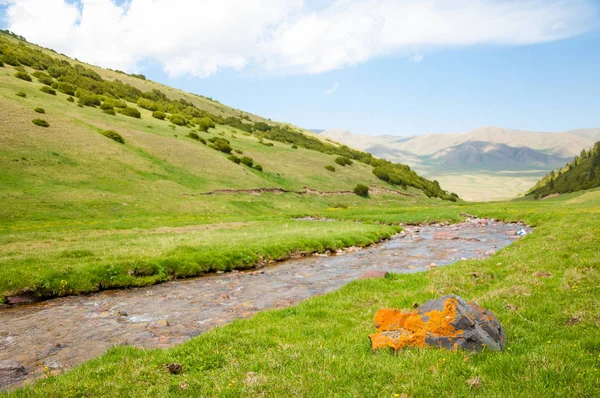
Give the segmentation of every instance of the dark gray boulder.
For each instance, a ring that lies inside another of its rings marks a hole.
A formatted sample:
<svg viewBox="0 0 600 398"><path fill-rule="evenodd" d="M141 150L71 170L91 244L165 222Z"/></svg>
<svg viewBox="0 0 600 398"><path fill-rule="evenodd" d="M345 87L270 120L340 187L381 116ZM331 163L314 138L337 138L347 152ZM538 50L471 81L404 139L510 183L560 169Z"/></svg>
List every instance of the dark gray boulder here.
<svg viewBox="0 0 600 398"><path fill-rule="evenodd" d="M3 388L11 384L19 381L23 379L28 373L26 369L23 365L18 362L11 360L0 360L0 388Z"/></svg>

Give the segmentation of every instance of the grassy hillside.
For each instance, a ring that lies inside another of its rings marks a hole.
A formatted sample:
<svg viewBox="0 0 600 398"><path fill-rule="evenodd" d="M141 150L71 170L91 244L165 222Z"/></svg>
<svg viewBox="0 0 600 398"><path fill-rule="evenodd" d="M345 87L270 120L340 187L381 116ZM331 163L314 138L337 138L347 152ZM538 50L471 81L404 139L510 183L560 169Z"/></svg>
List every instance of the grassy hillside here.
<svg viewBox="0 0 600 398"><path fill-rule="evenodd" d="M484 260L461 261L456 265L418 274L394 275L384 279L356 281L333 293L306 301L295 307L260 313L250 319L238 321L201 335L182 345L166 350L144 350L131 347L115 347L101 357L60 376L42 379L33 386L11 393L15 397L79 396L264 396L268 397L299 396L424 397L452 396L511 397L562 397L567 396L592 397L600 395L600 372L598 331L600 320L597 298L600 293L600 258L595 237L600 233L599 190L582 193L571 194L541 202L530 200L479 205L453 204L409 206L389 203L374 208L369 206L323 211L323 215L385 222L422 221L435 217L453 220L462 212L508 220L522 220L537 226L535 232ZM373 315L381 307L411 308L412 304L452 293L476 301L496 314L507 331L507 349L502 352L469 353L462 351L454 352L432 348L372 353L368 335L374 332ZM171 375L164 364L181 363L184 369L180 374Z"/></svg>
<svg viewBox="0 0 600 398"><path fill-rule="evenodd" d="M568 193L593 188L600 186L600 140L589 151L583 150L573 161L568 163L565 167L555 172L554 170L539 181L527 194L532 195L537 199L553 194Z"/></svg>

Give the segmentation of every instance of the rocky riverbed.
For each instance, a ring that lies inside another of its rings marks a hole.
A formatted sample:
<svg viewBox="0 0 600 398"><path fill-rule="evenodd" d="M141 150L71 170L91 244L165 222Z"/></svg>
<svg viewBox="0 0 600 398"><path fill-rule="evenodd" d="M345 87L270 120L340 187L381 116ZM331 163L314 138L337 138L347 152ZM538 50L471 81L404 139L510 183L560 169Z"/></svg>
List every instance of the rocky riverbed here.
<svg viewBox="0 0 600 398"><path fill-rule="evenodd" d="M330 292L366 274L376 275L388 272L404 273L424 271L430 268L448 265L462 259L483 258L506 246L519 237L516 232L524 226L484 220L472 219L464 223L452 225L408 226L402 233L383 243L366 248L350 248L340 253L322 254L281 262L255 271L222 273L143 288L104 292L87 296L67 297L28 305L0 308L0 389L12 388L36 379L46 372L56 374L100 355L111 346L128 344L139 347L169 347L183 342L208 330L236 319L248 317L261 310L290 306L304 299Z"/></svg>

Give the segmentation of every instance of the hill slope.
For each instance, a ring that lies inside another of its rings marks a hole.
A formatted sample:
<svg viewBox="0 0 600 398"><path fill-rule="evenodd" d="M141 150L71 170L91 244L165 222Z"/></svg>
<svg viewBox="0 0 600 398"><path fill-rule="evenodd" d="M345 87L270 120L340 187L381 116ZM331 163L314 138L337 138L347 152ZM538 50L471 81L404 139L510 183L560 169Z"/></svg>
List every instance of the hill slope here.
<svg viewBox="0 0 600 398"><path fill-rule="evenodd" d="M0 33L0 58L4 65L0 69L0 165L3 171L0 178L0 193L5 204L0 211L0 219L7 220L47 216L52 211L63 217L77 217L102 213L131 213L123 204L136 207L138 212L157 213L156 204L160 203L161 211L174 211L190 207L188 201L182 206L182 199L217 190L280 189L301 192L305 187L319 191L350 191L359 183L394 190L393 186L377 178L372 172L378 162L371 155L324 141L315 134L293 126L277 123L228 107L209 99L180 91L134 76L90 66ZM429 196L452 198L433 183L398 165L413 194L425 189ZM114 130L124 138L124 145L99 134L105 130ZM354 160L352 165L338 166L334 160L339 156ZM37 117L50 125L45 128L31 123ZM212 207L210 201L204 200L200 207ZM335 172L327 171L324 166L336 166ZM43 114L35 112L35 108L43 109Z"/></svg>
<svg viewBox="0 0 600 398"><path fill-rule="evenodd" d="M536 198L543 197L553 194L574 192L587 189L595 188L600 186L600 140L588 151L584 150L577 156L563 168L558 170L557 172L553 171L539 181L528 193Z"/></svg>

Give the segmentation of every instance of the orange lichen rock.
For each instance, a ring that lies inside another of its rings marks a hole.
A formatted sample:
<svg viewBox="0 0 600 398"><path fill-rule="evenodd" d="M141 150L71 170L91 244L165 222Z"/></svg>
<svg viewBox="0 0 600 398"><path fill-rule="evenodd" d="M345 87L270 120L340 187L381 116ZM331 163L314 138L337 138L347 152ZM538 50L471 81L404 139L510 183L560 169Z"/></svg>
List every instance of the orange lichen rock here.
<svg viewBox="0 0 600 398"><path fill-rule="evenodd" d="M492 314L475 303L467 302L457 296L451 295L427 302L417 310L406 312L395 309L383 308L375 314L374 320L378 333L370 335L373 350L388 347L398 350L408 347L422 347L429 345L451 349L464 348L470 350L480 350L486 347L496 350L501 350L505 343L505 333L497 318Z"/></svg>

